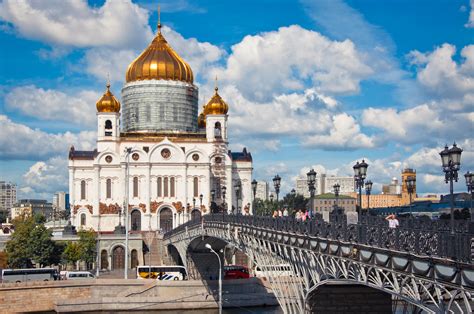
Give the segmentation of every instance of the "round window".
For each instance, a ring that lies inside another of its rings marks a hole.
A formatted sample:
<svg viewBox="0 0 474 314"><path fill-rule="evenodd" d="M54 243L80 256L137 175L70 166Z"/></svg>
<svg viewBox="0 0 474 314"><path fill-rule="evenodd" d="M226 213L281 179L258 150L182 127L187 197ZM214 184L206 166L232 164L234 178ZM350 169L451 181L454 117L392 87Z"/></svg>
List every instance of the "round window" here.
<svg viewBox="0 0 474 314"><path fill-rule="evenodd" d="M161 151L161 155L163 158L168 159L171 155L171 153L169 149L166 148Z"/></svg>
<svg viewBox="0 0 474 314"><path fill-rule="evenodd" d="M111 163L113 159L112 156L109 155L105 157L105 161L108 163Z"/></svg>
<svg viewBox="0 0 474 314"><path fill-rule="evenodd" d="M194 154L193 153L192 158L194 161L198 161L199 159L199 155L198 154Z"/></svg>
<svg viewBox="0 0 474 314"><path fill-rule="evenodd" d="M132 155L132 159L135 161L139 160L139 154L137 153L133 153Z"/></svg>

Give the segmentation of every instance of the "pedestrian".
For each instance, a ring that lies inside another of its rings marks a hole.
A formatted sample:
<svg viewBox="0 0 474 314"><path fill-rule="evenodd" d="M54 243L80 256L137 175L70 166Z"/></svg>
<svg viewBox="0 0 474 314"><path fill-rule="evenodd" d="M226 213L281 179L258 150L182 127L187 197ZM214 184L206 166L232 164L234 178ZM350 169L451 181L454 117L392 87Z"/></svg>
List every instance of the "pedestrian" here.
<svg viewBox="0 0 474 314"><path fill-rule="evenodd" d="M278 216L281 218L283 215L283 213L281 209L279 209L278 212Z"/></svg>
<svg viewBox="0 0 474 314"><path fill-rule="evenodd" d="M286 217L287 217L289 213L288 214L288 209L285 207L283 212L283 216Z"/></svg>
<svg viewBox="0 0 474 314"><path fill-rule="evenodd" d="M301 221L304 222L306 221L307 217L307 211L303 213L302 213L301 217Z"/></svg>
<svg viewBox="0 0 474 314"><path fill-rule="evenodd" d="M302 217L302 213L301 209L299 210L298 210L295 216L295 217L297 221L301 221Z"/></svg>
<svg viewBox="0 0 474 314"><path fill-rule="evenodd" d="M393 214L389 215L384 219L388 220L390 229L394 229L398 227L399 226L399 222L395 215Z"/></svg>
<svg viewBox="0 0 474 314"><path fill-rule="evenodd" d="M274 218L278 218L278 211L276 210L274 210L272 218L273 217Z"/></svg>

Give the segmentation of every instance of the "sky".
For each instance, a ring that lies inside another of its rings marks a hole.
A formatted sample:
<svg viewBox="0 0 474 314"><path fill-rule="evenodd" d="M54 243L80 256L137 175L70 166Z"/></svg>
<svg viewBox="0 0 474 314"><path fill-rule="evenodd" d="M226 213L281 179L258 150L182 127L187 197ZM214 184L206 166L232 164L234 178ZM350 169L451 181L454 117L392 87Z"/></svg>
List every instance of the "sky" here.
<svg viewBox="0 0 474 314"><path fill-rule="evenodd" d="M466 191L464 172L474 169L474 0L300 0L218 1L164 0L160 1L130 0L87 1L83 0L0 0L0 179L18 184L18 198L42 198L50 200L56 191L68 190L67 152L70 146L87 150L94 149L96 134L96 102L103 93L109 75L113 92L119 100L127 66L151 41L156 31L159 3L164 36L181 57L191 65L199 91L199 105L205 104L213 94L214 78L218 77L219 93L229 105L229 139L231 150L240 151L245 147L253 154L255 179L270 181L278 173L282 178L282 193L295 187L295 179L313 168L321 175L353 175L352 165L364 158L369 165L367 178L374 182L374 193L408 167L417 170L417 194L448 193L438 154L446 144L452 145L454 141L463 149L459 182L455 184L455 191Z"/></svg>

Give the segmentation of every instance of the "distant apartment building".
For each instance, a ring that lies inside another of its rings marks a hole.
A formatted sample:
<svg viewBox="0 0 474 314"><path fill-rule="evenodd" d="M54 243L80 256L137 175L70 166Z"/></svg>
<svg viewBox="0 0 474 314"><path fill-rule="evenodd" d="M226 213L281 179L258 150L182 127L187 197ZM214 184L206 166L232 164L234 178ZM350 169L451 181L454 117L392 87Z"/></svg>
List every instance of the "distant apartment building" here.
<svg viewBox="0 0 474 314"><path fill-rule="evenodd" d="M402 171L401 178L402 176L402 181L401 186L398 182L397 177L392 179L391 183L382 186L382 194L372 194L367 196L364 189L362 189L363 194L362 197L362 208L365 209L369 207L372 208L381 208L403 206L410 204L410 196L408 192L407 185L407 178L411 176L416 177L416 171L409 168L407 168ZM412 194L412 203L416 198L416 184ZM357 198L357 192L349 194L353 197Z"/></svg>
<svg viewBox="0 0 474 314"><path fill-rule="evenodd" d="M0 181L0 215L6 216L10 216L10 213L11 209L16 202L16 196L17 188L16 184L4 181Z"/></svg>
<svg viewBox="0 0 474 314"><path fill-rule="evenodd" d="M11 211L11 218L14 219L22 215L26 215L30 216L35 214L40 213L49 220L53 212L53 204L49 203L45 200L31 199L23 199L15 203Z"/></svg>
<svg viewBox="0 0 474 314"><path fill-rule="evenodd" d="M255 197L257 199L264 200L268 200L269 194L269 186L268 182L264 181L258 181L257 183L257 187Z"/></svg>
<svg viewBox="0 0 474 314"><path fill-rule="evenodd" d="M335 194L331 193L327 193L315 196L313 201L314 211L317 212L329 212L333 210L337 202L338 207L344 208L345 212L354 212L356 209L356 199L352 197L345 195L339 195L336 199Z"/></svg>
<svg viewBox="0 0 474 314"><path fill-rule="evenodd" d="M53 199L53 203L52 201L53 208L58 211L68 211L69 209L69 193L63 192L58 192L54 194Z"/></svg>
<svg viewBox="0 0 474 314"><path fill-rule="evenodd" d="M354 178L350 176L327 176L326 174L316 175L315 190L315 195L319 195L333 192L333 187L337 182L340 186L340 194L349 194L354 191ZM306 178L298 178L296 181L296 192L306 197L310 197L307 180Z"/></svg>

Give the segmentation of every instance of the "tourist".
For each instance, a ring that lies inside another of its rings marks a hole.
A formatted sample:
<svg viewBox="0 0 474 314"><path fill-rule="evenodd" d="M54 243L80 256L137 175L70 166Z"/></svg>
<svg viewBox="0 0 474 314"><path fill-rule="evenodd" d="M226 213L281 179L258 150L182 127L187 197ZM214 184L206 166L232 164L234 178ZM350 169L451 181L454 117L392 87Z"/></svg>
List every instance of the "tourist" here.
<svg viewBox="0 0 474 314"><path fill-rule="evenodd" d="M283 216L286 217L288 217L288 213L289 215L288 210L285 206L283 213Z"/></svg>
<svg viewBox="0 0 474 314"><path fill-rule="evenodd" d="M384 219L388 220L390 229L394 229L398 227L399 226L399 222L395 215L393 214L389 215Z"/></svg>
<svg viewBox="0 0 474 314"><path fill-rule="evenodd" d="M278 210L278 215L280 218L283 217L283 213L281 209Z"/></svg>
<svg viewBox="0 0 474 314"><path fill-rule="evenodd" d="M302 217L301 218L302 214L302 211L300 210L302 209L298 210L295 216L295 217L297 221L301 221Z"/></svg>

